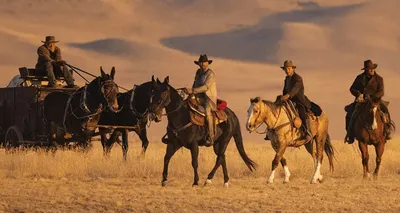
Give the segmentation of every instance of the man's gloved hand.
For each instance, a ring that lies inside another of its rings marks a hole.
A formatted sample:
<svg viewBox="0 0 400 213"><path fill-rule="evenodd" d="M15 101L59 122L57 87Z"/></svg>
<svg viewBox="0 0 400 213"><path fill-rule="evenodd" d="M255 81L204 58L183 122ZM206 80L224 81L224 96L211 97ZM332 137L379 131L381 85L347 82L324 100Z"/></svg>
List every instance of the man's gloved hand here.
<svg viewBox="0 0 400 213"><path fill-rule="evenodd" d="M290 95L288 94L286 94L280 97L281 102L282 101L287 101L290 97Z"/></svg>
<svg viewBox="0 0 400 213"><path fill-rule="evenodd" d="M65 60L61 60L56 62L60 65L66 65L66 61Z"/></svg>
<svg viewBox="0 0 400 213"><path fill-rule="evenodd" d="M189 88L184 88L183 91L184 93L189 94L187 95L193 94L193 89Z"/></svg>
<svg viewBox="0 0 400 213"><path fill-rule="evenodd" d="M362 94L358 95L358 96L356 100L356 102L363 102L364 100L363 94Z"/></svg>

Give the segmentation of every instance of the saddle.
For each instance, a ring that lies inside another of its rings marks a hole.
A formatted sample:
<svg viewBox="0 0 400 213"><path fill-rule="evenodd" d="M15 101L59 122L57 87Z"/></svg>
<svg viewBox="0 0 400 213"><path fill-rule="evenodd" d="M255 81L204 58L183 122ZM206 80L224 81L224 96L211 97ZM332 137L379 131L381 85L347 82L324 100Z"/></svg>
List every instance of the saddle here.
<svg viewBox="0 0 400 213"><path fill-rule="evenodd" d="M296 128L300 128L303 125L301 120L299 116L299 112L297 108L295 107L296 103L289 100L285 103L283 103L283 105L289 113L289 116L293 126ZM307 116L310 120L310 121L314 121L322 114L322 110L320 107L320 106L313 102L311 102L311 108L310 110L306 112ZM292 114L293 112L294 114L294 115Z"/></svg>
<svg viewBox="0 0 400 213"><path fill-rule="evenodd" d="M206 111L204 107L200 105L200 101L195 95L191 95L187 98L187 102L189 107L190 120L194 125L203 126L204 126L206 117ZM215 124L219 124L226 121L227 119L227 115L224 110L227 106L227 102L223 100L217 99L217 110L213 111L213 115L215 122Z"/></svg>

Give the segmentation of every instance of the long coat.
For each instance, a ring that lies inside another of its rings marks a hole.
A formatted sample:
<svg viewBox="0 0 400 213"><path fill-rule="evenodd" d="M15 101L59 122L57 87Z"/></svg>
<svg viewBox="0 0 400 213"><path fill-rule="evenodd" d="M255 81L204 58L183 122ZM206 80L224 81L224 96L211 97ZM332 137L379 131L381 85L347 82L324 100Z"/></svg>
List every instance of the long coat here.
<svg viewBox="0 0 400 213"><path fill-rule="evenodd" d="M203 71L199 69L196 73L195 79L193 85L193 90L194 94L205 94L215 105L217 102L217 93L216 80L215 73L210 69L205 70L207 71Z"/></svg>
<svg viewBox="0 0 400 213"><path fill-rule="evenodd" d="M351 94L357 98L360 94L369 95L371 98L381 100L384 95L384 85L383 78L376 73L371 77L368 82L367 74L365 72L357 76L350 88L350 90Z"/></svg>
<svg viewBox="0 0 400 213"><path fill-rule="evenodd" d="M296 73L295 72L292 76L288 76L285 78L285 82L283 90L283 95L289 94L289 99L296 103L303 105L306 109L310 110L311 108L311 103L309 99L304 95L304 86L302 77Z"/></svg>
<svg viewBox="0 0 400 213"><path fill-rule="evenodd" d="M54 52L52 52L44 45L40 46L37 51L38 59L36 67L40 67L49 62L58 61L62 60L60 48L56 46Z"/></svg>

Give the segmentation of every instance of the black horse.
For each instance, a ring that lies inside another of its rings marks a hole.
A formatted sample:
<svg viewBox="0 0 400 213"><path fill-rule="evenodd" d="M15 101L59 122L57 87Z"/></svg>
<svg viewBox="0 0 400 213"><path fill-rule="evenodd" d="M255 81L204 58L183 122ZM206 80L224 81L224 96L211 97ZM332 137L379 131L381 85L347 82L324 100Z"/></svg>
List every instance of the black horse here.
<svg viewBox="0 0 400 213"><path fill-rule="evenodd" d="M169 77L166 77L162 84L157 78L157 82L153 80L153 96L150 108L152 113L156 114L156 117L161 118L163 108L165 108L168 120L167 135L168 136L166 152L164 159L164 165L162 182L162 186L165 186L167 181L169 161L176 151L183 146L191 150L192 164L194 171L194 179L193 186L197 186L199 178L197 170L198 164L198 157L199 145L204 145L205 139L207 132L206 128L199 126L190 124L189 109L187 104L180 95L173 87L169 85ZM224 110L228 117L228 120L218 125L215 143L213 144L214 151L217 156L216 163L214 167L208 176L206 183L210 183L217 169L222 165L224 177L224 185L228 186L229 179L225 157L225 152L232 136L233 136L240 155L247 166L252 171L255 169L256 165L247 155L244 149L241 131L238 118L233 111L228 108Z"/></svg>
<svg viewBox="0 0 400 213"><path fill-rule="evenodd" d="M102 127L98 129L101 133L101 140L105 157L107 156L111 150L113 144L117 141L119 136L122 136L122 148L124 161L127 157L128 147L128 132L133 130L137 134L142 142L142 154L145 154L149 143L147 136L147 132L146 125L148 121L150 99L151 99L150 95L153 85L152 81L150 81L134 87L131 91L119 94L118 99L118 103L121 109L118 113L108 112L103 112L98 125L123 126L128 126L133 128L118 128L114 130L108 140L106 136L109 131L109 128ZM152 79L154 79L153 75Z"/></svg>
<svg viewBox="0 0 400 213"><path fill-rule="evenodd" d="M78 145L81 147L86 147L90 145L91 138L94 133L100 118L101 112L107 108L112 111L116 112L118 109L118 104L117 100L118 88L117 84L114 82L115 68L113 67L110 74L105 74L101 67L101 76L96 78L88 84L69 95L61 92L53 92L46 96L43 107L46 124L49 135L49 140L53 142L53 134L56 133L56 142L54 145L66 146L65 139L66 133L68 133L78 140Z"/></svg>

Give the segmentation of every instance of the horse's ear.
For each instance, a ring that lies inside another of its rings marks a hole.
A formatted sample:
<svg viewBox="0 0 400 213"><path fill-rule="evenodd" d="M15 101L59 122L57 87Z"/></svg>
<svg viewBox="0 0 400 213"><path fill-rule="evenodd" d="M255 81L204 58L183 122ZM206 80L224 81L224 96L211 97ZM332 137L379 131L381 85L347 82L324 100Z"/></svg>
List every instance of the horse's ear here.
<svg viewBox="0 0 400 213"><path fill-rule="evenodd" d="M151 79L153 83L154 81L155 83L155 79L153 74Z"/></svg>
<svg viewBox="0 0 400 213"><path fill-rule="evenodd" d="M262 99L260 97L257 97L250 99L251 103L257 103Z"/></svg>
<svg viewBox="0 0 400 213"><path fill-rule="evenodd" d="M157 82L158 84L162 84L160 80L157 78Z"/></svg>
<svg viewBox="0 0 400 213"><path fill-rule="evenodd" d="M164 83L169 84L169 76L168 76L164 79Z"/></svg>
<svg viewBox="0 0 400 213"><path fill-rule="evenodd" d="M106 75L102 68L102 66L100 66L101 75L102 77Z"/></svg>
<svg viewBox="0 0 400 213"><path fill-rule="evenodd" d="M110 75L111 79L115 80L114 79L115 74L116 70L115 72L115 67L112 67L112 69Z"/></svg>

